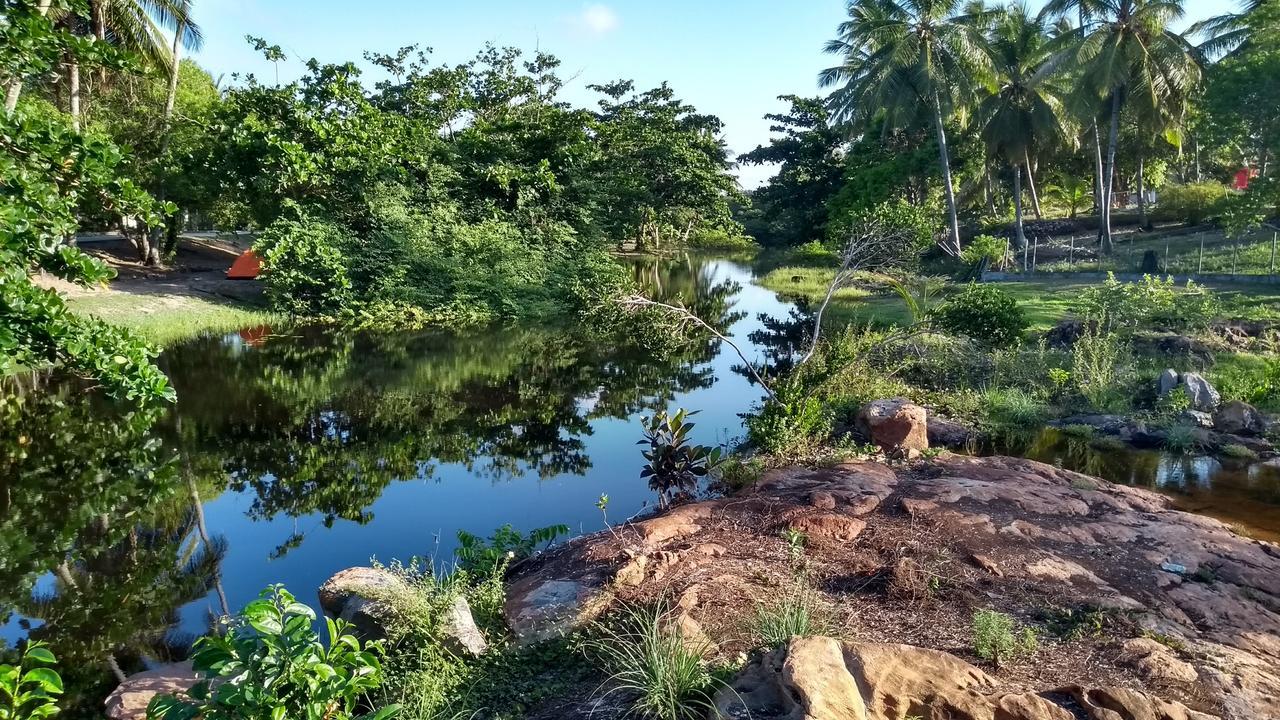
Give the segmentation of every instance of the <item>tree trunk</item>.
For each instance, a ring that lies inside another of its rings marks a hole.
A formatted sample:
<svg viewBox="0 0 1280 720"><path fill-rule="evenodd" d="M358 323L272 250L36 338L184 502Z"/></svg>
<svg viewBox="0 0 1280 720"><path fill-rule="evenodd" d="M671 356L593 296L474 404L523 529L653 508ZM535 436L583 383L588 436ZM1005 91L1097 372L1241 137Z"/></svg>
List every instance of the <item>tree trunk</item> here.
<svg viewBox="0 0 1280 720"><path fill-rule="evenodd" d="M1137 168L1137 185L1139 216L1139 225L1144 229L1150 229L1147 213L1145 197L1145 180L1144 175L1145 167L1144 158L1139 154Z"/></svg>
<svg viewBox="0 0 1280 720"><path fill-rule="evenodd" d="M1094 176L1094 200L1095 208L1101 217L1103 202L1103 188L1104 184L1103 175L1102 145L1096 120L1092 126L1095 171Z"/></svg>
<svg viewBox="0 0 1280 720"><path fill-rule="evenodd" d="M181 39L186 27L183 22L179 21L176 27L173 41L168 92L166 98L163 116L163 134L161 154L167 148L172 121L178 85L182 46Z"/></svg>
<svg viewBox="0 0 1280 720"><path fill-rule="evenodd" d="M71 58L68 64L68 78L69 112L73 128L77 132L81 132L81 100L80 77L80 67L77 61Z"/></svg>
<svg viewBox="0 0 1280 720"><path fill-rule="evenodd" d="M95 0L91 5L91 20L94 37L100 42L106 43L105 0ZM107 70L105 66L101 66L97 69L98 83L96 90L100 92L105 90L107 81Z"/></svg>
<svg viewBox="0 0 1280 720"><path fill-rule="evenodd" d="M1103 175L1103 191L1102 195L1103 205L1100 212L1099 233L1100 250L1104 254L1110 254L1113 250L1113 242L1111 230L1111 216L1112 194L1114 182L1115 158L1117 150L1120 114L1122 105L1121 88L1113 91L1111 101L1111 113L1108 146Z"/></svg>
<svg viewBox="0 0 1280 720"><path fill-rule="evenodd" d="M958 219L948 150L940 99L936 91L933 96L935 128L939 147L940 158L949 223L949 234L948 243L943 246L943 250L954 256L959 256L961 250Z"/></svg>
<svg viewBox="0 0 1280 720"><path fill-rule="evenodd" d="M987 209L990 215L994 217L996 213L991 175L989 166L984 166L984 193Z"/></svg>
<svg viewBox="0 0 1280 720"><path fill-rule="evenodd" d="M9 85L6 91L5 111L6 115L11 115L15 109L20 96L23 85L23 80L19 78L12 81ZM45 16L50 8L52 0L40 0L37 11L40 16Z"/></svg>
<svg viewBox="0 0 1280 720"><path fill-rule="evenodd" d="M1014 163L1014 198L1015 220L1015 245L1016 249L1021 250L1025 248L1027 243L1024 230L1023 219L1022 188L1022 166L1016 163ZM1024 263L1024 271L1027 270Z"/></svg>
<svg viewBox="0 0 1280 720"><path fill-rule="evenodd" d="M1028 154L1024 153L1024 159L1027 175L1028 184L1032 200L1033 210L1037 220L1043 219L1040 202L1034 179L1033 167Z"/></svg>

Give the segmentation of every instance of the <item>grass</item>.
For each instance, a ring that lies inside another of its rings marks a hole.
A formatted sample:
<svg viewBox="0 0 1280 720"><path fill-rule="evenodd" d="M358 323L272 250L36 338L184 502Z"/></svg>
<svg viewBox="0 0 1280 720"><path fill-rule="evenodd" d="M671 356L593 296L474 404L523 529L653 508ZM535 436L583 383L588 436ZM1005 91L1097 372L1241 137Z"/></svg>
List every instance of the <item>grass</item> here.
<svg viewBox="0 0 1280 720"><path fill-rule="evenodd" d="M994 610L979 610L973 615L972 626L974 641L974 651L977 656L994 664L999 667L1009 660L1034 652L1038 645L1035 633L1029 628L1024 628L1019 632L1015 632L1015 622L1011 616Z"/></svg>
<svg viewBox="0 0 1280 720"><path fill-rule="evenodd" d="M249 327L276 324L284 320L280 315L257 307L220 302L198 297L180 296L167 297L119 292L80 296L66 299L68 306L75 313L94 316L136 332L153 345L164 347L205 334L230 332Z"/></svg>
<svg viewBox="0 0 1280 720"><path fill-rule="evenodd" d="M609 693L621 693L630 699L632 714L662 720L692 720L706 717L712 706L712 696L724 684L714 677L705 659L710 647L684 636L664 607L625 609L609 623L601 624L599 636L586 642L584 646L588 653L602 663L609 674Z"/></svg>
<svg viewBox="0 0 1280 720"><path fill-rule="evenodd" d="M796 589L788 596L773 603L758 606L751 625L752 634L759 639L764 647L771 648L786 644L792 637L804 637L830 634L830 625L818 600L808 588L798 584Z"/></svg>

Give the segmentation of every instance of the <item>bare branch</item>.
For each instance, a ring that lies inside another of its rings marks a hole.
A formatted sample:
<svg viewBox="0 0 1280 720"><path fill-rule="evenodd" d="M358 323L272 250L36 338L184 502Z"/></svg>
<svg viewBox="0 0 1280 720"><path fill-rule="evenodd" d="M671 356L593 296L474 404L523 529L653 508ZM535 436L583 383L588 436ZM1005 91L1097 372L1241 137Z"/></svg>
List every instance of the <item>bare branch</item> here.
<svg viewBox="0 0 1280 720"><path fill-rule="evenodd" d="M691 324L701 327L730 346L742 360L748 371L754 379L766 392L770 400L776 400L775 395L771 387L757 372L751 362L747 359L739 346L731 339L716 329L689 310L681 305L665 304L637 294L619 298L615 301L623 307L628 309L657 308L672 314L683 324Z"/></svg>

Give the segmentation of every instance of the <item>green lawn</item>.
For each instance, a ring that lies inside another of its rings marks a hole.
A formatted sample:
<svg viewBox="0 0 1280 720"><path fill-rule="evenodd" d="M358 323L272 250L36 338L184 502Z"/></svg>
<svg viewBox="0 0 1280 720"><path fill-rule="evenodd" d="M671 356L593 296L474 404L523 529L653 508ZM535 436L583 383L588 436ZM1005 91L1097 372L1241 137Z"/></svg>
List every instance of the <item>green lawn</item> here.
<svg viewBox="0 0 1280 720"><path fill-rule="evenodd" d="M1082 291L1096 282L1058 279L1037 279L1033 281L1001 282L999 287L1016 298L1027 313L1032 332L1044 332L1066 316ZM864 287L842 288L836 294L827 314L827 323L832 327L840 327L852 323L868 323L885 326L910 324L912 318L905 304L895 293L874 293ZM1227 306L1230 315L1250 319L1280 318L1280 285L1264 284L1206 283L1216 290ZM814 304L820 303L834 272L831 268L788 267L776 268L762 278L761 285L786 297L807 299Z"/></svg>
<svg viewBox="0 0 1280 720"><path fill-rule="evenodd" d="M199 297L168 295L154 295L114 292L67 298L67 304L73 312L95 316L114 324L126 327L140 334L150 343L162 347L204 334L229 332L252 326L279 323L283 318L277 314L253 306L215 301Z"/></svg>

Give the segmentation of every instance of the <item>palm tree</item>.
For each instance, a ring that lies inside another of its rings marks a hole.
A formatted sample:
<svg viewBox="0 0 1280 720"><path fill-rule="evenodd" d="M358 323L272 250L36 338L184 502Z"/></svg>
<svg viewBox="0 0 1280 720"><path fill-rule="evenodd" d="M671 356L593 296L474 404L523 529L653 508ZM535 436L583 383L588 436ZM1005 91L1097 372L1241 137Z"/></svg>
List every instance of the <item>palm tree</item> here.
<svg viewBox="0 0 1280 720"><path fill-rule="evenodd" d="M1048 196L1058 203L1067 207L1071 220L1076 218L1080 209L1086 207L1092 191L1084 179L1072 175L1068 175L1063 177L1059 183L1049 185L1045 188Z"/></svg>
<svg viewBox="0 0 1280 720"><path fill-rule="evenodd" d="M1016 247L1022 248L1026 245L1022 207L1022 175L1024 167L1030 172L1028 159L1035 149L1057 141L1062 134L1062 106L1060 90L1053 85L1054 75L1043 71L1051 55L1047 30L1044 20L1035 16L1023 3L1015 2L1004 9L993 26L986 46L995 79L976 111L981 124L980 134L991 156L1005 161L1013 172Z"/></svg>
<svg viewBox="0 0 1280 720"><path fill-rule="evenodd" d="M1248 38L1250 31L1250 18L1269 0L1243 0L1238 11L1220 14L1195 23L1186 33L1192 36L1203 36L1206 40L1196 48L1208 57L1231 52L1240 47Z"/></svg>
<svg viewBox="0 0 1280 720"><path fill-rule="evenodd" d="M6 90L5 111L6 115L11 115L15 109L23 86L23 79L19 77L11 80ZM39 0L35 7L37 14L41 17L46 16L52 4L52 0Z"/></svg>
<svg viewBox="0 0 1280 720"><path fill-rule="evenodd" d="M962 13L960 0L849 0L848 19L838 27L838 38L827 43L825 52L842 56L842 64L822 71L818 80L823 87L841 86L831 97L834 120L864 126L870 119L883 111L889 126L904 126L927 118L932 120L938 143L945 197L949 216L949 237L942 249L957 256L960 251L959 227L945 127L947 119L967 106L986 66L981 27L987 18L981 6L967 5Z"/></svg>
<svg viewBox="0 0 1280 720"><path fill-rule="evenodd" d="M1099 229L1099 242L1104 253L1110 253L1112 246L1110 219L1120 118L1127 103L1136 103L1144 114L1152 112L1168 115L1173 108L1180 107L1201 76L1193 47L1184 37L1170 30L1170 24L1183 16L1182 0L1051 0L1045 7L1045 13L1061 15L1079 13L1081 25L1072 32L1064 33L1055 42L1063 47L1048 64L1052 67L1073 66L1079 68L1079 103L1090 116L1105 118L1109 126L1107 151L1104 158Z"/></svg>

